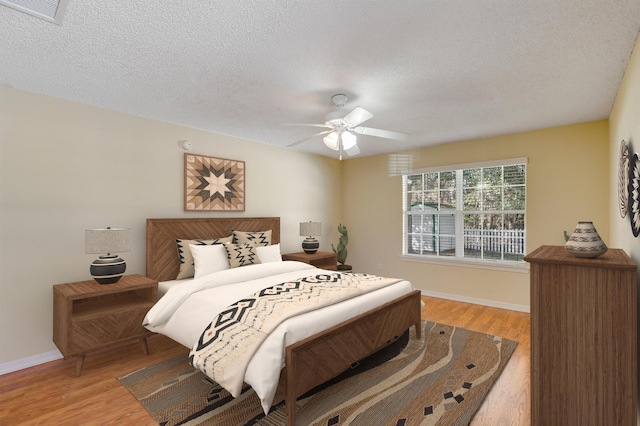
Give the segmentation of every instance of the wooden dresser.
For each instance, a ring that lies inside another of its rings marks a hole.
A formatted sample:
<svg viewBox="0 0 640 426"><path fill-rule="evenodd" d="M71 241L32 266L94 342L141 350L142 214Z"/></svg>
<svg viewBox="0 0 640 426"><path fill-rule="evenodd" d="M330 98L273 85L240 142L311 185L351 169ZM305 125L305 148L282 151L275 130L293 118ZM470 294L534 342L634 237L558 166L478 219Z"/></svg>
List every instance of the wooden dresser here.
<svg viewBox="0 0 640 426"><path fill-rule="evenodd" d="M581 259L569 254L563 246L542 246L524 258L530 263L531 297L531 371L532 425L545 426L561 425L600 426L635 426L637 413L637 301L636 265L623 250L611 249L596 259Z"/></svg>

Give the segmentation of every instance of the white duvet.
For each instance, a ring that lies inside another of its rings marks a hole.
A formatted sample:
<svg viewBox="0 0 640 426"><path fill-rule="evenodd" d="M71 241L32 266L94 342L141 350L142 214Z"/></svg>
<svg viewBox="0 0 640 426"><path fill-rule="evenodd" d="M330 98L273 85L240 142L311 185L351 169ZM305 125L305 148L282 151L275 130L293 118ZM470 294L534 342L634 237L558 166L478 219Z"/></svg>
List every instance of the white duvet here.
<svg viewBox="0 0 640 426"><path fill-rule="evenodd" d="M167 292L146 315L143 325L151 331L163 334L191 349L209 323L224 309L235 302L264 288L287 281L321 273L335 273L335 271L320 270L310 265L299 262L286 261L246 266L222 271L196 279L186 281L170 288ZM390 286L329 306L291 318L279 325L256 352L248 366L245 375L245 382L252 386L261 401L265 414L269 411L276 391L281 370L284 366L285 347L409 292L414 290L408 281L401 281Z"/></svg>

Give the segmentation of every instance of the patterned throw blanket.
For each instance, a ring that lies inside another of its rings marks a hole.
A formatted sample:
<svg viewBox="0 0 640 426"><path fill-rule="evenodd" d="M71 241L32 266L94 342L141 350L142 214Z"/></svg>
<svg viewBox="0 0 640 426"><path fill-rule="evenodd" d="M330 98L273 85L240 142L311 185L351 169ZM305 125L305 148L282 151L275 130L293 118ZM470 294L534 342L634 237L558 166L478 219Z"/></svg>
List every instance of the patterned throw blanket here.
<svg viewBox="0 0 640 426"><path fill-rule="evenodd" d="M348 274L335 273L316 275L275 285L264 289L231 305L217 316L206 328L192 349L189 357L191 364L226 389L235 397L240 394L246 370L253 355L262 343L275 328L288 318L342 301L395 283L400 280L364 274Z"/></svg>

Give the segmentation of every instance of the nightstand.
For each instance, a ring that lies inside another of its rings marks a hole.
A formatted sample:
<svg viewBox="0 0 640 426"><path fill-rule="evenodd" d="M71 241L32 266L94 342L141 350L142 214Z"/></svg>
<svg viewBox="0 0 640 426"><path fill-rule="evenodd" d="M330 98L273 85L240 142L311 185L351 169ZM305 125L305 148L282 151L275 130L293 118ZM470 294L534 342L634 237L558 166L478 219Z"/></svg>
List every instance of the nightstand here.
<svg viewBox="0 0 640 426"><path fill-rule="evenodd" d="M322 269L333 270L337 270L337 255L333 252L321 252L319 251L313 254L308 254L304 252L285 254L282 256L283 260L296 261L307 263Z"/></svg>
<svg viewBox="0 0 640 426"><path fill-rule="evenodd" d="M53 340L65 358L76 357L76 377L81 375L85 354L132 340L140 340L145 354L149 354L146 338L153 334L142 326L142 322L147 312L157 301L158 289L156 281L141 275L128 275L122 277L117 283L102 285L93 280L63 284L53 285L54 304L53 309Z"/></svg>

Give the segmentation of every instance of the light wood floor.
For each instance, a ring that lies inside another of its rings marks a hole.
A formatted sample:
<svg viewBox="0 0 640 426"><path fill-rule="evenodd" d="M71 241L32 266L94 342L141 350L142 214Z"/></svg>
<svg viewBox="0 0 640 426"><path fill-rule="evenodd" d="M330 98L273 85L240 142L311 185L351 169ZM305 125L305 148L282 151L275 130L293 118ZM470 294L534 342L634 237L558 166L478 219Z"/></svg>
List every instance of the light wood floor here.
<svg viewBox="0 0 640 426"><path fill-rule="evenodd" d="M16 372L0 376L0 425L157 425L146 411L120 383L117 378L128 373L189 351L164 336L156 335L149 339L149 356L143 355L140 344L136 343L86 356L82 376L75 378L75 360L59 360ZM505 370L487 397L471 424L471 426L530 425L530 331L529 314L428 297L423 297L426 304L422 317L426 319L472 330L500 336L520 342Z"/></svg>

